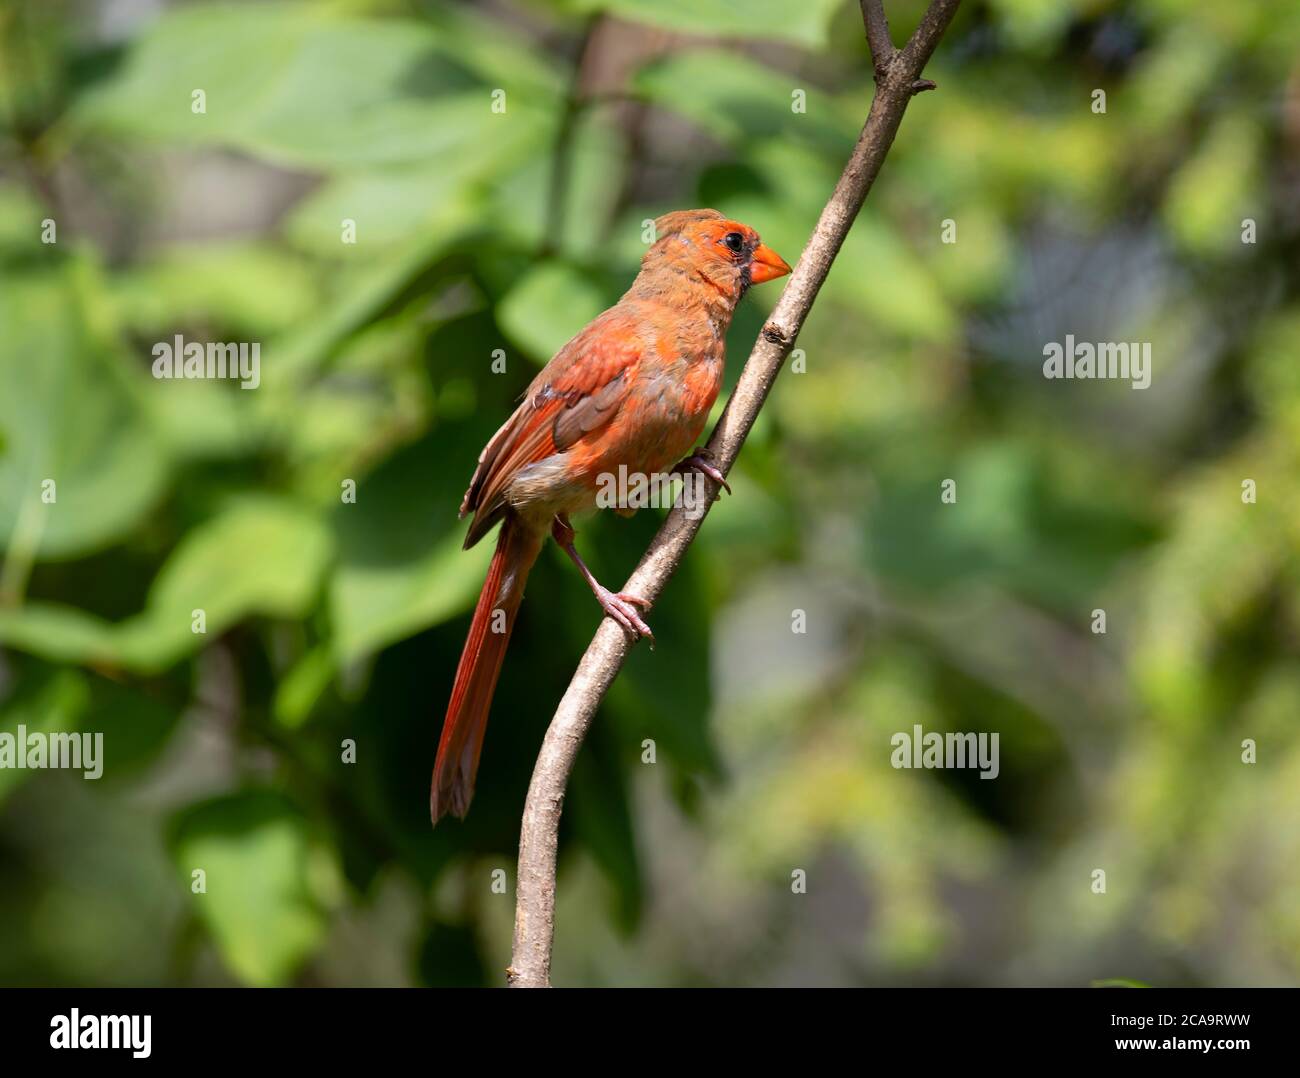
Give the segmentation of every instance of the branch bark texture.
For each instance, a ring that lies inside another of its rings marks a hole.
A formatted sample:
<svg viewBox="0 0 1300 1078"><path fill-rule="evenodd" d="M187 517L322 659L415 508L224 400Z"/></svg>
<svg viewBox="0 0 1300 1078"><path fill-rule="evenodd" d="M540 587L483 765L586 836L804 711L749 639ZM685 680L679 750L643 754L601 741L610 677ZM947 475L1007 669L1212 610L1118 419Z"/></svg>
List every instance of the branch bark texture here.
<svg viewBox="0 0 1300 1078"><path fill-rule="evenodd" d="M849 160L781 296L761 332L707 446L724 475L729 472L889 151L911 96L935 85L919 76L959 7L960 0L933 0L911 38L901 50L893 47L881 0L860 0L876 78L876 88L866 122ZM631 645L622 629L608 617L602 621L584 655L544 737L527 796L521 827L513 955L507 981L514 987L548 987L554 926L558 829L568 779L582 743L602 699L621 668ZM691 518L680 508L671 511L623 590L655 601L687 551L707 513Z"/></svg>

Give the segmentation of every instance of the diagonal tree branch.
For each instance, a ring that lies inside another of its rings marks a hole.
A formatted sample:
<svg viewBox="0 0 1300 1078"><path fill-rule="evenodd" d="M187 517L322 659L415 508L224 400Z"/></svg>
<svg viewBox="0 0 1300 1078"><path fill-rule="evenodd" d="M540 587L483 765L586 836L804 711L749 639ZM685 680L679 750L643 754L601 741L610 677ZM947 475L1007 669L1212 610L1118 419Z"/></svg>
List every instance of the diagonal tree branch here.
<svg viewBox="0 0 1300 1078"><path fill-rule="evenodd" d="M850 158L780 298L764 326L707 446L724 475L730 470L885 159L911 96L935 85L919 76L958 8L960 0L933 0L908 43L899 51L891 45L881 0L860 0L876 73L876 87L867 121ZM541 747L527 796L521 827L513 956L507 979L513 987L548 987L554 924L558 827L567 783L576 757L601 700L618 674L630 647L627 635L608 617L602 621L558 707ZM656 600L702 524L704 513L691 520L682 509L671 511L623 590Z"/></svg>

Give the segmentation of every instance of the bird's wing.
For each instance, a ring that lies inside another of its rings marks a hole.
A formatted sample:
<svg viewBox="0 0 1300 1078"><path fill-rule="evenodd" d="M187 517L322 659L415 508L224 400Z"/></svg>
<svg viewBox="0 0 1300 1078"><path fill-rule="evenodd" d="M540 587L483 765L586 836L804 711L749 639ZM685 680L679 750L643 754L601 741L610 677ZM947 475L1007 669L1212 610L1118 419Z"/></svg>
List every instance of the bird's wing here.
<svg viewBox="0 0 1300 1078"><path fill-rule="evenodd" d="M473 510L474 516L465 545L471 546L488 531L504 511L504 489L521 468L568 449L615 417L635 380L641 357L641 344L630 334L616 332L598 320L561 350L534 381L521 405L486 445L459 511L462 517Z"/></svg>

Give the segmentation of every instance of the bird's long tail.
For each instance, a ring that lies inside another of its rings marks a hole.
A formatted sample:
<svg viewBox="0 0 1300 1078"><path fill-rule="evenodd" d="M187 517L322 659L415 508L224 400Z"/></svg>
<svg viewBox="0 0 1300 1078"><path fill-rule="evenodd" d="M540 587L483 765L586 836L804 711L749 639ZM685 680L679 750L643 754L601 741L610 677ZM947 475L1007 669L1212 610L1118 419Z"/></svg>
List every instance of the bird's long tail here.
<svg viewBox="0 0 1300 1078"><path fill-rule="evenodd" d="M430 798L431 818L435 825L448 811L462 819L469 809L492 697L529 573L539 553L544 538L526 529L512 513L506 515L459 663L434 765Z"/></svg>

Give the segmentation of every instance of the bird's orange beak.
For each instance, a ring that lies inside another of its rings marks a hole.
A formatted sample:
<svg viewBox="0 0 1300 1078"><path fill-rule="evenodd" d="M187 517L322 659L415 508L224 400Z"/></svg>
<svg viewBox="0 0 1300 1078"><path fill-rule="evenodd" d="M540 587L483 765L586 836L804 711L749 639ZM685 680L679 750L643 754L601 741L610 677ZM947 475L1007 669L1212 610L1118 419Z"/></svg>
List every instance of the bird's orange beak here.
<svg viewBox="0 0 1300 1078"><path fill-rule="evenodd" d="M751 267L751 282L757 284L776 279L791 272L791 267L774 251L764 244L760 244L753 252Z"/></svg>

